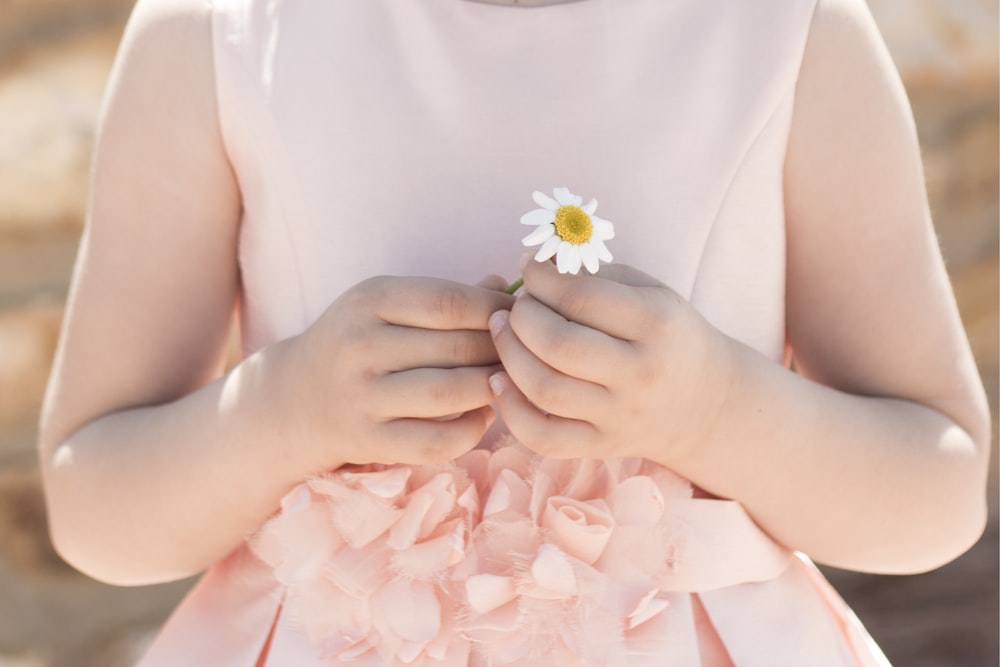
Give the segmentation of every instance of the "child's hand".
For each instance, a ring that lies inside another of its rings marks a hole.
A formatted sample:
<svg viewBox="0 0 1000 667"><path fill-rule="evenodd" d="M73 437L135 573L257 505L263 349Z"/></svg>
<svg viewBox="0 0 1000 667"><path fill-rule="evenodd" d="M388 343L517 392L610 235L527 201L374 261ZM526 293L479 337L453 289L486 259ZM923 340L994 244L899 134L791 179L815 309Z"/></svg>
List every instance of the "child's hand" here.
<svg viewBox="0 0 1000 667"><path fill-rule="evenodd" d="M320 470L342 463L431 463L452 459L475 447L494 417L488 377L498 370L498 357L487 328L491 312L511 307L514 298L502 293L503 279L487 279L478 287L430 278L376 277L356 285L336 300L316 323L297 339L289 384L302 396L300 430L306 443L307 467Z"/></svg>
<svg viewBox="0 0 1000 667"><path fill-rule="evenodd" d="M528 261L523 268L526 291L509 314L503 310L493 315L490 322L505 371L491 377L499 412L515 437L532 449L546 456L599 458L619 456L644 456L663 461L674 460L707 435L724 403L730 382L731 340L712 327L677 294L649 276L625 265L607 265L595 276L560 275L553 264Z"/></svg>

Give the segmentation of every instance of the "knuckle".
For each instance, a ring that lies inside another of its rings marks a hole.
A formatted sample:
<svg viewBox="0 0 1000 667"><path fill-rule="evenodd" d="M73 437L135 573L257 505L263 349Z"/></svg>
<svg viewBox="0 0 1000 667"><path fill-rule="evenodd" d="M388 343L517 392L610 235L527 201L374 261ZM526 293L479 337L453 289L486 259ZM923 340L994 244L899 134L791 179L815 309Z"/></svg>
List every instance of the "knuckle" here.
<svg viewBox="0 0 1000 667"><path fill-rule="evenodd" d="M442 289L435 292L431 300L430 308L446 323L455 323L463 321L471 309L470 299L464 294L454 289Z"/></svg>
<svg viewBox="0 0 1000 667"><path fill-rule="evenodd" d="M446 379L437 379L427 384L425 388L426 394L433 404L450 405L454 404L460 397L462 392L457 384Z"/></svg>
<svg viewBox="0 0 1000 667"><path fill-rule="evenodd" d="M464 366L471 365L478 361L480 356L479 351L479 346L473 335L462 333L452 337L450 344L450 358L454 360L458 365Z"/></svg>
<svg viewBox="0 0 1000 667"><path fill-rule="evenodd" d="M634 386L640 389L648 389L659 384L664 374L665 370L661 363L640 363L635 365L632 375Z"/></svg>
<svg viewBox="0 0 1000 667"><path fill-rule="evenodd" d="M388 283L392 280L392 276L379 275L368 278L357 284L351 292L367 295L369 297L383 295L388 288Z"/></svg>
<svg viewBox="0 0 1000 667"><path fill-rule="evenodd" d="M588 293L584 286L575 282L567 287L559 300L559 310L563 317L571 321L577 321L583 318L587 313L590 307L590 298Z"/></svg>
<svg viewBox="0 0 1000 667"><path fill-rule="evenodd" d="M524 388L526 396L538 407L550 413L554 413L558 414L559 410L562 406L564 395L561 384L556 378L549 376L534 381L529 386Z"/></svg>
<svg viewBox="0 0 1000 667"><path fill-rule="evenodd" d="M566 332L550 331L539 341L539 356L553 361L570 362L576 360L580 354L579 344L570 337L566 335Z"/></svg>

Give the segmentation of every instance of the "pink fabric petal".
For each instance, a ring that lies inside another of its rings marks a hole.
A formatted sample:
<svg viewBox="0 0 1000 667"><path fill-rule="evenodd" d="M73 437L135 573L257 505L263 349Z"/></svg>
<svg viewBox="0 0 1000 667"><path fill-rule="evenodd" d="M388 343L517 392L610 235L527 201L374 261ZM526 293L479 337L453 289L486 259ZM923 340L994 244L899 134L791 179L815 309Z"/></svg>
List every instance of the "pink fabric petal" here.
<svg viewBox="0 0 1000 667"><path fill-rule="evenodd" d="M338 481L353 488L366 490L376 496L387 499L392 499L403 493L413 471L409 466L398 466L383 470L343 471L337 473ZM318 491L331 481L329 477L311 479L310 484Z"/></svg>
<svg viewBox="0 0 1000 667"><path fill-rule="evenodd" d="M437 475L428 483L414 492L413 497L427 496L432 500L423 518L420 529L420 537L425 538L432 534L435 530L454 510L457 496L457 490L454 475L447 473L442 473Z"/></svg>
<svg viewBox="0 0 1000 667"><path fill-rule="evenodd" d="M483 516L487 517L508 510L525 514L527 510L531 492L529 486L524 480L511 470L503 470L494 484L486 501L483 511Z"/></svg>
<svg viewBox="0 0 1000 667"><path fill-rule="evenodd" d="M551 597L557 599L570 597L576 594L578 590L576 577L572 564L566 555L558 547L548 544L543 544L539 549L537 556L531 565L530 571L533 583L541 589L539 597Z"/></svg>
<svg viewBox="0 0 1000 667"><path fill-rule="evenodd" d="M407 549L396 552L391 557L390 563L394 572L407 579L429 580L443 575L447 568L461 561L465 553L465 527L457 519L446 526L447 530L440 536L414 545Z"/></svg>
<svg viewBox="0 0 1000 667"><path fill-rule="evenodd" d="M283 606L283 615L302 627L311 641L328 646L336 645L341 648L331 649L338 652L348 645L367 637L372 627L368 599L350 596L329 580L320 578L306 584L289 588Z"/></svg>
<svg viewBox="0 0 1000 667"><path fill-rule="evenodd" d="M390 529L402 515L402 511L383 499L362 491L343 490L343 492L330 496L330 506L334 524L347 543L353 548L363 548Z"/></svg>
<svg viewBox="0 0 1000 667"><path fill-rule="evenodd" d="M307 486L303 485L285 497L283 512L265 524L248 542L255 554L274 569L275 576L284 583L289 585L309 580L318 575L328 560L344 543L334 529L327 504L314 502Z"/></svg>
<svg viewBox="0 0 1000 667"><path fill-rule="evenodd" d="M288 513L300 511L310 507L312 500L312 495L307 485L300 484L287 493L281 500L280 504L282 513Z"/></svg>
<svg viewBox="0 0 1000 667"><path fill-rule="evenodd" d="M392 548L398 550L406 549L414 544L419 536L424 518L434 501L427 493L419 496L415 495L411 496L399 519L391 528L387 543Z"/></svg>
<svg viewBox="0 0 1000 667"><path fill-rule="evenodd" d="M420 582L391 581L385 584L372 598L372 615L377 628L385 634L410 642L427 643L436 637L441 627L441 605L432 585Z"/></svg>
<svg viewBox="0 0 1000 667"><path fill-rule="evenodd" d="M416 661L424 651L427 645L427 642L419 643L417 642L403 641L396 652L396 657L405 664L409 665Z"/></svg>
<svg viewBox="0 0 1000 667"><path fill-rule="evenodd" d="M365 549L345 548L334 555L324 570L324 575L347 594L359 598L368 598L392 575L389 569L391 551L385 547L370 547Z"/></svg>
<svg viewBox="0 0 1000 667"><path fill-rule="evenodd" d="M669 600L655 596L660 592L654 588L641 598L635 609L627 616L627 628L631 630L663 612L670 605Z"/></svg>
<svg viewBox="0 0 1000 667"><path fill-rule="evenodd" d="M488 574L480 574L469 577L465 582L466 596L471 609L482 614L498 608L514 599L517 593L513 577Z"/></svg>

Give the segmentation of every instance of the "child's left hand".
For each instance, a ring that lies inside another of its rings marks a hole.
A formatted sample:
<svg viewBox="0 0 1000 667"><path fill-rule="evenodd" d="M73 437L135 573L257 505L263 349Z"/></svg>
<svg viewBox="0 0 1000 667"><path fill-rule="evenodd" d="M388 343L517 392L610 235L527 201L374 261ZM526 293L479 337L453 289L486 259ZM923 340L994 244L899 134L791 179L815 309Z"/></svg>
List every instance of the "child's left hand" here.
<svg viewBox="0 0 1000 667"><path fill-rule="evenodd" d="M629 266L617 264L603 266L598 276L560 274L552 263L528 261L523 268L525 291L511 310L494 313L489 322L504 370L491 377L498 410L514 437L542 455L560 458L647 457L666 464L684 457L709 435L723 410L732 381L734 342L707 322L679 295L655 279Z"/></svg>

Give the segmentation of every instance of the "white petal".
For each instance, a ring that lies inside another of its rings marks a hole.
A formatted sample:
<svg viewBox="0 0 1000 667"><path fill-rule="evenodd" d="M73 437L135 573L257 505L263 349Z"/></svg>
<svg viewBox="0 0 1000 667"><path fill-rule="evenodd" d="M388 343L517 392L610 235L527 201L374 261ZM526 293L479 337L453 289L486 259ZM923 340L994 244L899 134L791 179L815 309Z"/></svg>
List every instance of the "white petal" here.
<svg viewBox="0 0 1000 667"><path fill-rule="evenodd" d="M577 205L577 197L572 194L567 188L563 187L559 188L555 188L553 191L556 201L562 206L573 206Z"/></svg>
<svg viewBox="0 0 1000 667"><path fill-rule="evenodd" d="M555 218L555 212L545 209L535 209L525 214L520 218L521 224L530 225L535 225L550 224L554 222Z"/></svg>
<svg viewBox="0 0 1000 667"><path fill-rule="evenodd" d="M595 235L602 240L609 240L615 238L614 226L611 222L595 216L591 215L591 220Z"/></svg>
<svg viewBox="0 0 1000 667"><path fill-rule="evenodd" d="M562 241L559 246L556 257L557 261L557 268L560 273L565 273L570 272L570 267L572 263L572 256L578 253L576 246L566 241Z"/></svg>
<svg viewBox="0 0 1000 667"><path fill-rule="evenodd" d="M593 238L590 242L597 252L597 255L599 259L605 262L609 262L613 261L613 256L600 238Z"/></svg>
<svg viewBox="0 0 1000 667"><path fill-rule="evenodd" d="M592 199L586 206L582 207L584 212L591 216L596 211L598 204L597 199Z"/></svg>
<svg viewBox="0 0 1000 667"><path fill-rule="evenodd" d="M555 229L553 224L546 224L537 226L531 233L522 239L522 244L525 246L533 246L538 245L547 240L555 234Z"/></svg>
<svg viewBox="0 0 1000 667"><path fill-rule="evenodd" d="M569 268L569 272L573 274L578 274L582 266L582 256L580 250L581 246L575 246L574 248L575 252L572 253L570 257L571 261Z"/></svg>
<svg viewBox="0 0 1000 667"><path fill-rule="evenodd" d="M580 246L580 254L584 265L589 273L596 274L599 268L599 259L596 250L591 243L587 243Z"/></svg>
<svg viewBox="0 0 1000 667"><path fill-rule="evenodd" d="M535 256L534 259L541 262L549 259L554 255L555 255L562 241L558 236L553 234L548 240L546 240Z"/></svg>
<svg viewBox="0 0 1000 667"><path fill-rule="evenodd" d="M539 191L535 191L532 195L533 201L544 209L548 209L554 211L559 208L558 202Z"/></svg>

